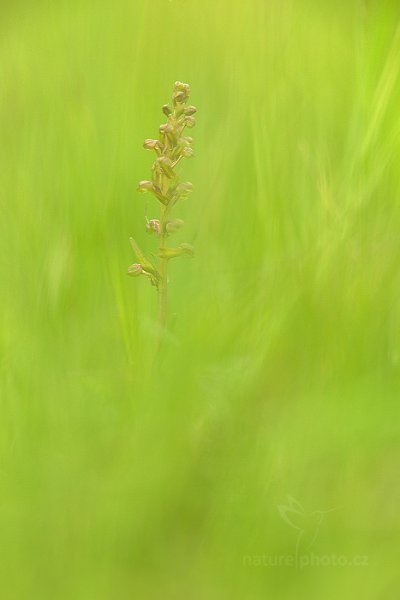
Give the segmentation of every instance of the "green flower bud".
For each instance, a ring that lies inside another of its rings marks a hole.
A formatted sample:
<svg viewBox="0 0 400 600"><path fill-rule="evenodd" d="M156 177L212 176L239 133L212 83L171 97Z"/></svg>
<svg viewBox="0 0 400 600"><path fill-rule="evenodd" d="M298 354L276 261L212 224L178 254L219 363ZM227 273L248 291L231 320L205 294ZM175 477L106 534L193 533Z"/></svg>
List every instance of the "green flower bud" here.
<svg viewBox="0 0 400 600"><path fill-rule="evenodd" d="M181 155L189 157L193 154L192 148L191 150L190 145L192 142L192 138L188 136L186 137L180 137L177 141L176 146L173 150L173 157L178 159ZM188 152L185 151L188 150Z"/></svg>
<svg viewBox="0 0 400 600"><path fill-rule="evenodd" d="M162 204L167 205L168 203L168 199L162 194L161 189L157 186L151 181L143 180L144 181L140 181L138 186L137 191L144 193L149 192L153 193Z"/></svg>
<svg viewBox="0 0 400 600"><path fill-rule="evenodd" d="M142 265L138 263L133 263L135 264L130 265L127 272L129 276L137 277L138 276L142 274L143 274L143 270Z"/></svg>
<svg viewBox="0 0 400 600"><path fill-rule="evenodd" d="M145 193L146 192L154 192L154 185L152 181L144 180L143 180L139 182L138 186L137 191Z"/></svg>
<svg viewBox="0 0 400 600"><path fill-rule="evenodd" d="M176 81L174 84L174 90L177 91L183 91L187 94L189 94L190 90L190 86L187 84L183 83L179 81Z"/></svg>
<svg viewBox="0 0 400 600"><path fill-rule="evenodd" d="M172 114L172 110L170 106L168 104L164 104L162 108L163 113L168 117Z"/></svg>
<svg viewBox="0 0 400 600"><path fill-rule="evenodd" d="M161 169L166 176L171 179L171 178L175 177L175 172L173 171L172 164L171 160L167 157L166 156L162 156L157 159L156 163Z"/></svg>
<svg viewBox="0 0 400 600"><path fill-rule="evenodd" d="M174 104L174 105L182 103L187 99L187 94L184 93L186 92L180 91L176 92L175 92L172 97Z"/></svg>
<svg viewBox="0 0 400 600"><path fill-rule="evenodd" d="M190 158L194 156L194 152L192 148L188 147L184 147L182 150L182 156L187 157L185 158Z"/></svg>
<svg viewBox="0 0 400 600"><path fill-rule="evenodd" d="M182 252L182 254L189 256L193 256L194 254L194 249L192 245L187 243L183 243L179 246Z"/></svg>
<svg viewBox="0 0 400 600"><path fill-rule="evenodd" d="M159 127L159 131L162 139L164 139L163 135L164 136L166 136L171 145L175 145L176 141L176 134L174 128L169 124L164 124Z"/></svg>
<svg viewBox="0 0 400 600"><path fill-rule="evenodd" d="M169 124L162 124L161 126L160 124L159 130L160 134L165 135L173 132L173 127Z"/></svg>
<svg viewBox="0 0 400 600"><path fill-rule="evenodd" d="M161 145L160 141L159 140L151 139L146 139L143 144L143 147L146 149L159 149Z"/></svg>
<svg viewBox="0 0 400 600"><path fill-rule="evenodd" d="M189 85L178 81L174 83L174 92L172 97L174 105L176 106L178 104L186 102L189 96L190 90L190 89Z"/></svg>
<svg viewBox="0 0 400 600"><path fill-rule="evenodd" d="M190 146L190 145L193 141L193 139L189 136L183 136L178 139L177 144L178 146L185 147Z"/></svg>
<svg viewBox="0 0 400 600"><path fill-rule="evenodd" d="M184 120L184 124L189 128L193 128L195 126L196 122L194 117L190 116L186 116Z"/></svg>
<svg viewBox="0 0 400 600"><path fill-rule="evenodd" d="M189 196L193 189L193 185L189 182L182 182L177 186L175 190L175 194L180 197L184 198Z"/></svg>
<svg viewBox="0 0 400 600"><path fill-rule="evenodd" d="M188 105L184 110L185 115L190 115L188 116L195 114L197 112L197 108L195 106L191 105Z"/></svg>
<svg viewBox="0 0 400 600"><path fill-rule="evenodd" d="M166 222L165 229L168 234L172 234L180 229L184 226L184 222L182 219L176 218L177 219L172 219Z"/></svg>

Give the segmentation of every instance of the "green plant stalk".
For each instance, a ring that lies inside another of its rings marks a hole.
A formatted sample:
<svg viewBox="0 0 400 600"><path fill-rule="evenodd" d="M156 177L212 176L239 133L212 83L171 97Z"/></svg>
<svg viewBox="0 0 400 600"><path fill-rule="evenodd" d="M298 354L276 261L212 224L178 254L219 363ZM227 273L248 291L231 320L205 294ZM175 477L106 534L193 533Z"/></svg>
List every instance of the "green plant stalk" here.
<svg viewBox="0 0 400 600"><path fill-rule="evenodd" d="M159 271L160 279L158 286L158 316L159 332L163 333L166 326L167 305L168 287L168 259L162 257L166 246L165 224L166 210L165 206L161 205L160 212L160 223L159 248L158 271Z"/></svg>
<svg viewBox="0 0 400 600"><path fill-rule="evenodd" d="M197 111L196 107L187 104L190 89L188 84L177 81L174 85L172 99L172 106L164 105L162 110L168 121L160 126L158 139L146 139L143 145L145 149L154 151L156 155L152 168L152 179L139 182L138 191L146 193L151 193L160 204L160 214L159 219L152 219L146 223L146 228L149 233L158 235L158 253L156 266L151 258L146 257L134 239L131 238L131 244L138 262L131 265L128 270L128 274L135 277L143 275L156 287L158 295L158 324L159 338L161 342L167 323L168 266L169 259L181 256L193 256L193 250L190 244L182 243L175 247L167 246L167 239L184 225L181 219L171 218L171 213L176 204L190 194L193 185L189 182L181 182L176 168L183 158L189 158L193 156L192 137L183 135L186 128L191 128L196 124L193 114Z"/></svg>

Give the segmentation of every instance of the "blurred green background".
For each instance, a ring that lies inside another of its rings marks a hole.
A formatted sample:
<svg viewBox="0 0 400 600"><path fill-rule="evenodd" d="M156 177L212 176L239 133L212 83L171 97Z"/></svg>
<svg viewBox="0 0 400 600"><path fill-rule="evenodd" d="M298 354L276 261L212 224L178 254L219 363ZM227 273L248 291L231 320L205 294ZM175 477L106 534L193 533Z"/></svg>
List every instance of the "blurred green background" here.
<svg viewBox="0 0 400 600"><path fill-rule="evenodd" d="M243 2L184 0L91 0L15 1L0 5L0 369L0 553L1 597L7 600L189 599L398 599L400 586L398 572L399 532L400 206L400 7L397 1L250 0ZM157 217L156 201L136 193L137 180L149 178L152 156L141 149L143 138L155 136L163 117L159 107L169 100L176 79L191 83L191 100L199 109L194 133L196 158L183 164L182 175L196 186L193 196L175 212L187 222L179 240L195 244L195 259L171 262L168 342L163 365L154 371L156 294L146 281L128 279L125 269L134 261L128 239L131 234L150 252L155 242L144 233L145 216ZM346 564L276 566L274 557L304 556L342 556ZM354 564L354 556L365 556L362 566Z"/></svg>

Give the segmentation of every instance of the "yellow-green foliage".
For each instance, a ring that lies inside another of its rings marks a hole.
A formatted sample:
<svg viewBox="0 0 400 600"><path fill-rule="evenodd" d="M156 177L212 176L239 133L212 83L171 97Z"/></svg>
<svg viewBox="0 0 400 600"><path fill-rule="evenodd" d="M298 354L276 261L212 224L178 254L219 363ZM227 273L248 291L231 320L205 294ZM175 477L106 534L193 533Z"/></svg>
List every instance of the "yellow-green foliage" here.
<svg viewBox="0 0 400 600"><path fill-rule="evenodd" d="M398 594L399 484L398 416L400 352L400 143L399 130L400 8L398 0L247 0L242 2L185 0L16 0L0 3L0 524L1 597L5 600L257 599L310 600L395 598ZM144 139L158 136L159 108L176 80L189 82L200 116L196 129L196 160L185 162L182 176L194 184L193 202L181 202L177 215L186 226L175 233L176 245L190 241L197 248L195 261L174 261L169 272L169 316L162 367L152 370L157 336L157 293L145 280L131 281L125 273L133 254L127 241L131 234L149 259L158 252L141 224L156 218L157 199L135 193L136 182L149 177L149 155L140 148ZM368 565L292 566L265 564L263 557L287 557L298 555L367 557Z"/></svg>

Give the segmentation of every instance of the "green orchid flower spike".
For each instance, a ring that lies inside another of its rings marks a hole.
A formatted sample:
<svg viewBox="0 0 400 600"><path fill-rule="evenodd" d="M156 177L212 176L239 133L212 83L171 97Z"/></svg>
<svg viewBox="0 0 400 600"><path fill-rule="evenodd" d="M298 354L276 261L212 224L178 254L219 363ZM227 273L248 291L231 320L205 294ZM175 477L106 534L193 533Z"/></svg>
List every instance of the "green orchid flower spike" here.
<svg viewBox="0 0 400 600"><path fill-rule="evenodd" d="M156 156L152 166L152 179L140 181L137 188L140 193L151 193L159 203L160 209L159 219L146 220L146 228L147 232L156 236L158 240L158 248L155 262L151 259L147 258L133 238L129 239L137 262L128 268L128 275L134 277L145 276L156 289L158 294L158 319L161 331L165 329L167 311L168 261L172 258L183 256L193 256L193 247L189 244L183 243L176 247L168 247L167 242L168 237L183 227L184 223L180 218L171 217L172 210L178 202L187 198L192 190L192 183L180 181L176 167L183 158L189 158L193 156L192 137L185 135L186 128L192 128L195 124L194 115L197 111L196 107L188 104L190 89L188 84L177 81L174 85L171 105L165 104L161 109L168 121L160 126L158 139L146 139L143 144L144 149L156 152Z"/></svg>

